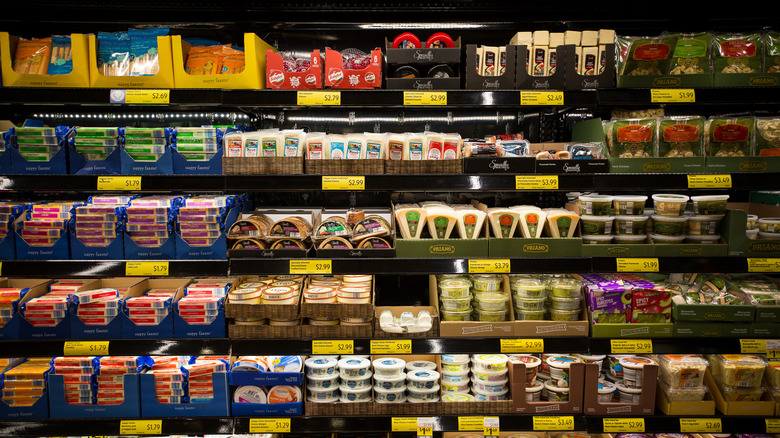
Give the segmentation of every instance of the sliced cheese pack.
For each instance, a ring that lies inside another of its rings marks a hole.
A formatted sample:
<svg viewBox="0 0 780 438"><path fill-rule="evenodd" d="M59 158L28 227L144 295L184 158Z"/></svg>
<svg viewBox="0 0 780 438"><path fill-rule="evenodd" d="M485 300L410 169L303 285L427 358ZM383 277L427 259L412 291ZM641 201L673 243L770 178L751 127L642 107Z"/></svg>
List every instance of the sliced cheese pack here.
<svg viewBox="0 0 780 438"><path fill-rule="evenodd" d="M506 208L497 207L488 209L487 215L492 228L494 237L499 238L512 238L518 225L520 217L520 212Z"/></svg>
<svg viewBox="0 0 780 438"><path fill-rule="evenodd" d="M344 136L336 134L330 134L325 136L324 143L325 159L347 159L347 141Z"/></svg>
<svg viewBox="0 0 780 438"><path fill-rule="evenodd" d="M365 144L364 147L364 159L387 159L388 155L388 138L387 134L377 133L364 133Z"/></svg>
<svg viewBox="0 0 780 438"><path fill-rule="evenodd" d="M326 159L325 153L326 135L323 133L310 133L305 136L305 142L304 155L306 159Z"/></svg>
<svg viewBox="0 0 780 438"><path fill-rule="evenodd" d="M395 207L396 222L403 238L406 239L420 239L425 226L427 223L427 210L421 207L417 204L401 204Z"/></svg>

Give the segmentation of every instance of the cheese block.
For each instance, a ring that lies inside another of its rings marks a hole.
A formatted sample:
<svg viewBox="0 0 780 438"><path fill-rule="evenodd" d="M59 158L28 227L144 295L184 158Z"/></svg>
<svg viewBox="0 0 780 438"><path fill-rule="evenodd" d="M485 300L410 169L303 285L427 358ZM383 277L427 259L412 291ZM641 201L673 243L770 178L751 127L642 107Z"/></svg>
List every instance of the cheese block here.
<svg viewBox="0 0 780 438"><path fill-rule="evenodd" d="M548 212L545 227L548 235L558 238L559 237L573 237L580 217L576 213L563 209L553 209Z"/></svg>
<svg viewBox="0 0 780 438"><path fill-rule="evenodd" d="M427 211L416 204L402 204L397 206L396 205L395 213L396 223L403 239L418 239L420 238L425 225L427 222Z"/></svg>
<svg viewBox="0 0 780 438"><path fill-rule="evenodd" d="M484 212L475 208L455 208L455 215L457 219L457 227L460 238L465 239L476 239L481 237L481 231L487 214Z"/></svg>
<svg viewBox="0 0 780 438"><path fill-rule="evenodd" d="M444 141L443 137L439 134L433 133L427 133L425 139L425 144L427 144L427 154L425 159L430 160L439 160L444 159Z"/></svg>
<svg viewBox="0 0 780 438"><path fill-rule="evenodd" d="M325 159L325 144L326 138L325 134L321 133L308 133L305 138L305 148L304 153L306 159Z"/></svg>
<svg viewBox="0 0 780 438"><path fill-rule="evenodd" d="M366 146L365 144L366 140L363 134L348 134L346 137L346 159L362 159L366 158Z"/></svg>
<svg viewBox="0 0 780 438"><path fill-rule="evenodd" d="M353 249L353 245L346 239L342 237L330 237L321 242L318 249Z"/></svg>
<svg viewBox="0 0 780 438"><path fill-rule="evenodd" d="M405 158L405 150L408 154L408 146L406 137L404 134L400 134L390 133L387 137L387 159L394 161L399 161L404 159L408 159L408 157Z"/></svg>
<svg viewBox="0 0 780 438"><path fill-rule="evenodd" d="M316 239L325 239L337 236L348 236L352 234L352 227L342 218L334 216L321 221L317 226L313 237Z"/></svg>
<svg viewBox="0 0 780 438"><path fill-rule="evenodd" d="M517 211L505 208L490 208L487 212L487 216L492 228L494 237L499 238L512 238L517 227L520 215Z"/></svg>
<svg viewBox="0 0 780 438"><path fill-rule="evenodd" d="M244 156L243 138L243 134L239 132L232 132L224 135L223 139L224 145L223 147L225 156L228 157L240 157Z"/></svg>
<svg viewBox="0 0 780 438"><path fill-rule="evenodd" d="M287 157L300 157L304 155L305 133L301 128L297 130L283 130L281 136L283 144L281 144L283 152L282 156Z"/></svg>
<svg viewBox="0 0 780 438"><path fill-rule="evenodd" d="M457 223L457 218L453 209L449 207L431 207L427 209L427 216L426 220L429 232L434 239L446 239L450 238L451 234Z"/></svg>
<svg viewBox="0 0 780 438"><path fill-rule="evenodd" d="M380 133L365 133L364 136L365 141L363 158L368 159L387 159L388 153L387 135Z"/></svg>
<svg viewBox="0 0 780 438"><path fill-rule="evenodd" d="M274 157L283 156L283 148L281 145L283 139L278 132L274 131L275 132L264 132L261 137L261 152L260 156L265 157Z"/></svg>
<svg viewBox="0 0 780 438"><path fill-rule="evenodd" d="M519 223L521 231L523 237L528 238L540 238L543 231L546 218L546 212L537 207L525 209L519 210Z"/></svg>
<svg viewBox="0 0 780 438"><path fill-rule="evenodd" d="M403 159L406 160L422 160L427 159L428 151L428 143L427 143L424 135L420 134L414 134L410 133L406 135L406 139L404 144Z"/></svg>
<svg viewBox="0 0 780 438"><path fill-rule="evenodd" d="M457 159L461 158L462 140L461 136L458 134L447 134L443 136L442 157L444 159Z"/></svg>
<svg viewBox="0 0 780 438"><path fill-rule="evenodd" d="M356 241L371 237L376 237L389 236L391 232L390 224L383 217L376 215L369 215L355 225L352 234L352 239Z"/></svg>
<svg viewBox="0 0 780 438"><path fill-rule="evenodd" d="M242 219L236 222L229 228L227 238L232 239L245 238L249 237L254 238L262 238L267 237L270 229L273 224L270 218L261 214L253 215L248 218Z"/></svg>
<svg viewBox="0 0 780 438"><path fill-rule="evenodd" d="M243 134L243 155L241 156L248 157L257 157L262 156L261 151L260 144L261 140L259 132L249 132Z"/></svg>
<svg viewBox="0 0 780 438"><path fill-rule="evenodd" d="M326 136L324 150L325 148L325 159L346 159L347 152L347 144L346 139L344 136L336 134L330 134Z"/></svg>

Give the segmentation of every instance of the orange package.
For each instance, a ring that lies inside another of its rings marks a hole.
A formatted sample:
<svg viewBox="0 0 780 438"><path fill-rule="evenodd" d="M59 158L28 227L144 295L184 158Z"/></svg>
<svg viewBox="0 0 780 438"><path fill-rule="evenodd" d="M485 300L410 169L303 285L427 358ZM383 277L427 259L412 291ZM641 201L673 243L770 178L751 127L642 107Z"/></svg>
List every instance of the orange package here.
<svg viewBox="0 0 780 438"><path fill-rule="evenodd" d="M222 49L226 46L194 46L189 50L185 68L185 72L191 75L205 75L218 74L222 68L222 58L223 60Z"/></svg>
<svg viewBox="0 0 780 438"><path fill-rule="evenodd" d="M237 74L243 72L245 65L245 61L244 52L239 50L227 47L224 47L222 51L223 55L221 74Z"/></svg>
<svg viewBox="0 0 780 438"><path fill-rule="evenodd" d="M14 71L19 74L46 74L48 70L52 41L50 37L41 39L20 39L17 46L13 66Z"/></svg>

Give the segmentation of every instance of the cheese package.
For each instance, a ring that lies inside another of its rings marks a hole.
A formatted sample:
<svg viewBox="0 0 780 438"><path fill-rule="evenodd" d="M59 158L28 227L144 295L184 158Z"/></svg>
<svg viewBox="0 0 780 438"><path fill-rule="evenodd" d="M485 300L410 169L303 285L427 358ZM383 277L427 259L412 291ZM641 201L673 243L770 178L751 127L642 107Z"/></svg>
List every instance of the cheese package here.
<svg viewBox="0 0 780 438"><path fill-rule="evenodd" d="M389 133L387 136L387 159L394 161L398 161L408 159L408 148L407 139L404 134Z"/></svg>
<svg viewBox="0 0 780 438"><path fill-rule="evenodd" d="M395 207L395 213L396 223L403 239L419 239L427 222L427 211L416 204L400 204Z"/></svg>
<svg viewBox="0 0 780 438"><path fill-rule="evenodd" d="M482 49L481 63L480 76L496 76L498 72L499 55L499 51L498 47L490 46L483 46Z"/></svg>
<svg viewBox="0 0 780 438"><path fill-rule="evenodd" d="M446 239L450 238L451 234L457 223L457 219L452 208L450 207L432 207L427 209L427 213L426 220L429 232L434 239Z"/></svg>
<svg viewBox="0 0 780 438"><path fill-rule="evenodd" d="M549 33L549 46L546 76L551 76L555 74L559 61L563 61L563 52L559 53L558 51L560 46L564 45L565 37L565 33Z"/></svg>
<svg viewBox="0 0 780 438"><path fill-rule="evenodd" d="M425 143L427 146L427 153L424 159L431 160L439 160L444 159L444 139L442 135L437 133L427 132L425 134Z"/></svg>
<svg viewBox="0 0 780 438"><path fill-rule="evenodd" d="M521 230L523 238L537 238L541 237L546 219L546 212L537 207L523 207L516 210L519 214L519 218L518 220Z"/></svg>
<svg viewBox="0 0 780 438"><path fill-rule="evenodd" d="M362 159L366 158L366 137L362 134L348 134L346 137L346 159Z"/></svg>
<svg viewBox="0 0 780 438"><path fill-rule="evenodd" d="M512 238L518 225L520 216L519 212L504 208L489 208L487 212L487 217L493 231L493 236L497 238Z"/></svg>
<svg viewBox="0 0 780 438"><path fill-rule="evenodd" d="M281 131L281 136L282 156L287 157L302 157L304 154L304 149L306 133L301 129L296 129L294 130L285 130Z"/></svg>
<svg viewBox="0 0 780 438"><path fill-rule="evenodd" d="M355 225L352 231L352 240L359 241L371 237L376 237L389 236L391 233L391 228L389 222L379 215L371 215L366 217Z"/></svg>
<svg viewBox="0 0 780 438"><path fill-rule="evenodd" d="M479 209L469 206L464 207L458 207L454 208L454 214L457 220L458 235L463 239L476 239L481 237L481 231L487 214Z"/></svg>
<svg viewBox="0 0 780 438"><path fill-rule="evenodd" d="M260 140L261 150L260 156L265 157L274 157L283 156L283 149L282 145L283 139L278 132L271 132L261 131L261 136Z"/></svg>
<svg viewBox="0 0 780 438"><path fill-rule="evenodd" d="M322 133L308 133L305 139L305 159L325 159L325 153L326 135Z"/></svg>
<svg viewBox="0 0 780 438"><path fill-rule="evenodd" d="M364 159L388 159L388 137L386 134L374 133L364 133L365 143Z"/></svg>
<svg viewBox="0 0 780 438"><path fill-rule="evenodd" d="M324 150L324 159L347 159L347 142L344 136L336 134L330 134L325 137Z"/></svg>
<svg viewBox="0 0 780 438"><path fill-rule="evenodd" d="M428 159L428 143L426 140L425 135L416 133L407 133L404 145L403 160L423 160Z"/></svg>
<svg viewBox="0 0 780 438"><path fill-rule="evenodd" d="M244 157L244 134L240 132L232 132L222 137L223 144L222 148L226 157Z"/></svg>

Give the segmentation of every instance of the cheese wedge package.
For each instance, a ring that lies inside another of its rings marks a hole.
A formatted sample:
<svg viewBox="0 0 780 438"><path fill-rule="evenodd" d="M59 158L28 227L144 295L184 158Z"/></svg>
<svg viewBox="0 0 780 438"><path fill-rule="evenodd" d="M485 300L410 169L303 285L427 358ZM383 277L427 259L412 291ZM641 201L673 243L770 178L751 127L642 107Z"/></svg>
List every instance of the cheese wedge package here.
<svg viewBox="0 0 780 438"><path fill-rule="evenodd" d="M520 212L506 208L497 207L495 208L489 208L487 212L488 219L491 225L493 232L493 237L498 238L513 238L519 222Z"/></svg>
<svg viewBox="0 0 780 438"><path fill-rule="evenodd" d="M395 212L396 222L401 234L404 239L420 239L421 236L427 222L427 210L421 207L417 204L400 204L395 207Z"/></svg>

